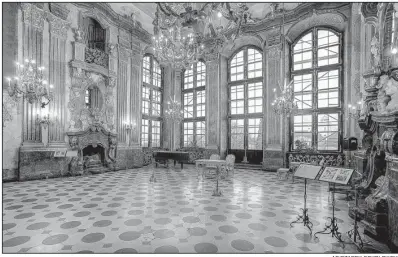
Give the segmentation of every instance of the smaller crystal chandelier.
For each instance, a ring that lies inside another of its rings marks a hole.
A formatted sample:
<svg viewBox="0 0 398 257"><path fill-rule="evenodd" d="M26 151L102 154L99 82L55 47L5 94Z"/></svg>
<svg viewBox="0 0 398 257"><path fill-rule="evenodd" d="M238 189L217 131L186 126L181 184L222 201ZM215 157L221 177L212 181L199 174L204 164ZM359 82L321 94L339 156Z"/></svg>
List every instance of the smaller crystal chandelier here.
<svg viewBox="0 0 398 257"><path fill-rule="evenodd" d="M26 59L24 65L16 62L17 70L17 74L13 78L9 77L5 78L8 80L8 92L11 97L16 101L22 97L28 100L29 103L32 104L36 102L40 102L43 109L48 103L54 99L52 91L53 85L48 85L48 81L44 79L43 71L45 67L36 67L36 61L32 59Z"/></svg>
<svg viewBox="0 0 398 257"><path fill-rule="evenodd" d="M273 102L271 104L275 113L279 115L287 115L294 114L298 109L297 101L295 101L293 91L293 81L290 82L290 83L283 88L280 87L281 94L279 97L276 92L276 88L274 88L275 98Z"/></svg>
<svg viewBox="0 0 398 257"><path fill-rule="evenodd" d="M180 123L183 119L183 111L181 107L181 103L174 99L173 98L172 100L170 96L170 101L167 102L167 108L165 111L165 118L175 123Z"/></svg>

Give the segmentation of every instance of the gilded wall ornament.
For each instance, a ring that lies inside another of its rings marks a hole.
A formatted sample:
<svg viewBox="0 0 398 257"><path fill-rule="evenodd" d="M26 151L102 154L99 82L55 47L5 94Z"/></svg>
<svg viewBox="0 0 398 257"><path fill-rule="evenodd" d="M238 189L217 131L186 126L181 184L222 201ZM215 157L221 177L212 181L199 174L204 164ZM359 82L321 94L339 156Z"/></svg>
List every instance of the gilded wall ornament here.
<svg viewBox="0 0 398 257"><path fill-rule="evenodd" d="M380 43L378 39L375 34L372 39L371 42L371 46L370 50L372 54L373 58L373 68L377 74L378 73L380 72L380 63L381 59L380 54Z"/></svg>

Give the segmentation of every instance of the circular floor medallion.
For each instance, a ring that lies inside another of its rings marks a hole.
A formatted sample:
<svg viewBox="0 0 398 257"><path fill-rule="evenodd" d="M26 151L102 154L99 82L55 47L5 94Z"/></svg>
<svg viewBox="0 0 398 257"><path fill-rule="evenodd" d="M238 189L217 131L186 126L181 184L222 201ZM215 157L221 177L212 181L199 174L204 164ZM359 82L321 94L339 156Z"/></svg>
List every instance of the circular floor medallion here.
<svg viewBox="0 0 398 257"><path fill-rule="evenodd" d="M170 223L173 221L169 218L157 218L159 219L155 219L154 222L159 225L165 225Z"/></svg>
<svg viewBox="0 0 398 257"><path fill-rule="evenodd" d="M78 217L82 217L87 216L91 214L91 212L87 211L81 211L83 212L78 212L74 214L73 215L73 216Z"/></svg>
<svg viewBox="0 0 398 257"><path fill-rule="evenodd" d="M66 204L58 206L58 209L65 209L70 208L74 206L73 204Z"/></svg>
<svg viewBox="0 0 398 257"><path fill-rule="evenodd" d="M187 216L183 218L183 221L186 223L192 223L190 224L200 222L200 219L198 217L192 216Z"/></svg>
<svg viewBox="0 0 398 257"><path fill-rule="evenodd" d="M51 224L48 222L40 222L32 224L27 227L28 230L37 230L45 228Z"/></svg>
<svg viewBox="0 0 398 257"><path fill-rule="evenodd" d="M71 221L67 222L61 225L60 227L63 229L70 229L75 228L81 225L81 222L79 221Z"/></svg>
<svg viewBox="0 0 398 257"><path fill-rule="evenodd" d="M95 227L106 227L112 224L112 221L108 220L99 220L101 221L97 221L92 225Z"/></svg>
<svg viewBox="0 0 398 257"><path fill-rule="evenodd" d="M125 232L119 235L119 239L123 240L124 241L132 241L138 239L141 235L141 233L136 231L127 231L129 232Z"/></svg>
<svg viewBox="0 0 398 257"><path fill-rule="evenodd" d="M261 215L267 217L274 217L277 215L273 212L267 211L264 211L260 212Z"/></svg>
<svg viewBox="0 0 398 257"><path fill-rule="evenodd" d="M43 240L42 244L47 245L53 245L61 243L65 241L69 238L68 235L64 234L59 234L57 235L53 235Z"/></svg>
<svg viewBox="0 0 398 257"><path fill-rule="evenodd" d="M207 234L207 230L203 228L197 227L192 228L188 229L189 234L192 236L203 236Z"/></svg>
<svg viewBox="0 0 398 257"><path fill-rule="evenodd" d="M272 237L268 237L264 238L265 243L274 247L284 247L288 246L287 240L286 242L284 239L277 237L270 236Z"/></svg>
<svg viewBox="0 0 398 257"><path fill-rule="evenodd" d="M140 215L144 213L144 211L140 210L131 210L127 213L130 215Z"/></svg>
<svg viewBox="0 0 398 257"><path fill-rule="evenodd" d="M124 248L120 249L114 252L115 253L119 253L123 254L134 253L132 254L138 253L137 250L136 250L132 248Z"/></svg>
<svg viewBox="0 0 398 257"><path fill-rule="evenodd" d="M218 250L217 246L211 243L199 243L195 245L194 248L196 252L201 254L212 253L217 253L218 251Z"/></svg>
<svg viewBox="0 0 398 257"><path fill-rule="evenodd" d="M252 215L248 213L239 213L235 214L236 217L242 219L251 219L252 217Z"/></svg>
<svg viewBox="0 0 398 257"><path fill-rule="evenodd" d="M260 223L251 223L247 226L251 229L257 231L264 231L268 228L266 226Z"/></svg>
<svg viewBox="0 0 398 257"><path fill-rule="evenodd" d="M101 233L92 233L85 235L81 240L82 242L87 243L94 243L100 241L105 238L105 234Z"/></svg>
<svg viewBox="0 0 398 257"><path fill-rule="evenodd" d="M205 211L217 211L218 209L218 208L211 206L207 206L203 208Z"/></svg>
<svg viewBox="0 0 398 257"><path fill-rule="evenodd" d="M117 214L117 212L115 211L104 211L106 212L102 212L101 215L104 216L113 216Z"/></svg>
<svg viewBox="0 0 398 257"><path fill-rule="evenodd" d="M4 240L2 246L5 247L13 247L24 244L30 240L30 237L28 236L19 236L12 238L5 241Z"/></svg>
<svg viewBox="0 0 398 257"><path fill-rule="evenodd" d="M170 212L168 209L156 209L155 208L154 213L159 214L166 214Z"/></svg>
<svg viewBox="0 0 398 257"><path fill-rule="evenodd" d="M35 215L35 213L24 213L14 216L14 219L26 219L31 217Z"/></svg>
<svg viewBox="0 0 398 257"><path fill-rule="evenodd" d="M174 236L175 234L175 232L171 230L167 229L163 229L155 231L154 235L156 238L163 239L169 238Z"/></svg>
<svg viewBox="0 0 398 257"><path fill-rule="evenodd" d="M226 216L222 215L214 215L210 216L210 219L215 220L213 221L221 222L226 220L227 218Z"/></svg>
<svg viewBox="0 0 398 257"><path fill-rule="evenodd" d="M10 229L16 226L16 224L14 223L5 223L7 224L3 224L2 230L4 230L2 231Z"/></svg>
<svg viewBox="0 0 398 257"><path fill-rule="evenodd" d="M154 253L163 254L172 254L179 253L179 251L177 247L169 245L164 245L166 246L162 246L155 249Z"/></svg>
<svg viewBox="0 0 398 257"><path fill-rule="evenodd" d="M234 240L231 242L231 246L235 249L241 251L250 251L254 249L254 245L250 242L246 240L245 240L237 239L239 240Z"/></svg>
<svg viewBox="0 0 398 257"><path fill-rule="evenodd" d="M137 226L141 224L142 224L142 220L138 219L130 219L126 221L123 223L127 226Z"/></svg>
<svg viewBox="0 0 398 257"><path fill-rule="evenodd" d="M231 234L238 232L238 229L236 227L229 225L223 225L225 226L220 226L219 228L219 232L220 231L224 233Z"/></svg>

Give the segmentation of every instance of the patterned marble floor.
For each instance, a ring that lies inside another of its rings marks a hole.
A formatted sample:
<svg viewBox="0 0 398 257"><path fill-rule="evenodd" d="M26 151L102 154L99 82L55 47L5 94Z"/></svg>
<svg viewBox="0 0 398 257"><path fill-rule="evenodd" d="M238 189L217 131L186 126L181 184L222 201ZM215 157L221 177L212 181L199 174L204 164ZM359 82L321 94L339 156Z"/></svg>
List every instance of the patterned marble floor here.
<svg viewBox="0 0 398 257"><path fill-rule="evenodd" d="M357 253L355 246L347 244L345 248L329 235L319 235L319 242L310 237L308 231L301 223L291 228L289 224L294 220L302 207L304 186L302 181L291 182L277 179L276 173L254 170L236 170L234 177L220 181L221 197L213 197L212 193L215 186L215 179L198 179L194 167L186 164L182 170L178 167L169 169L148 167L89 176L7 183L3 183L3 253L137 253L345 253ZM328 192L326 183L310 182L308 186L308 205L310 219L314 225L314 232L322 230L331 212L331 198ZM340 231L344 233L351 229L352 220L348 217L347 204L344 200L337 200L336 214ZM155 169L156 184L148 180Z"/></svg>

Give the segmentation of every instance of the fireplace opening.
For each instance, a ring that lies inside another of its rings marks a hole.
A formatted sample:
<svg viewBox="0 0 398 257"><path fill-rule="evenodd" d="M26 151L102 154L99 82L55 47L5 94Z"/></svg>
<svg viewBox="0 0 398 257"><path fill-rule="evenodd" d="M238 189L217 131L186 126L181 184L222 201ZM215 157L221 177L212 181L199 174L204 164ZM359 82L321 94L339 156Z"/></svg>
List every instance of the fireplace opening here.
<svg viewBox="0 0 398 257"><path fill-rule="evenodd" d="M98 145L95 147L91 145L89 145L83 149L83 153L84 169L87 171L94 173L101 173L104 167L105 157L105 150L102 146Z"/></svg>

